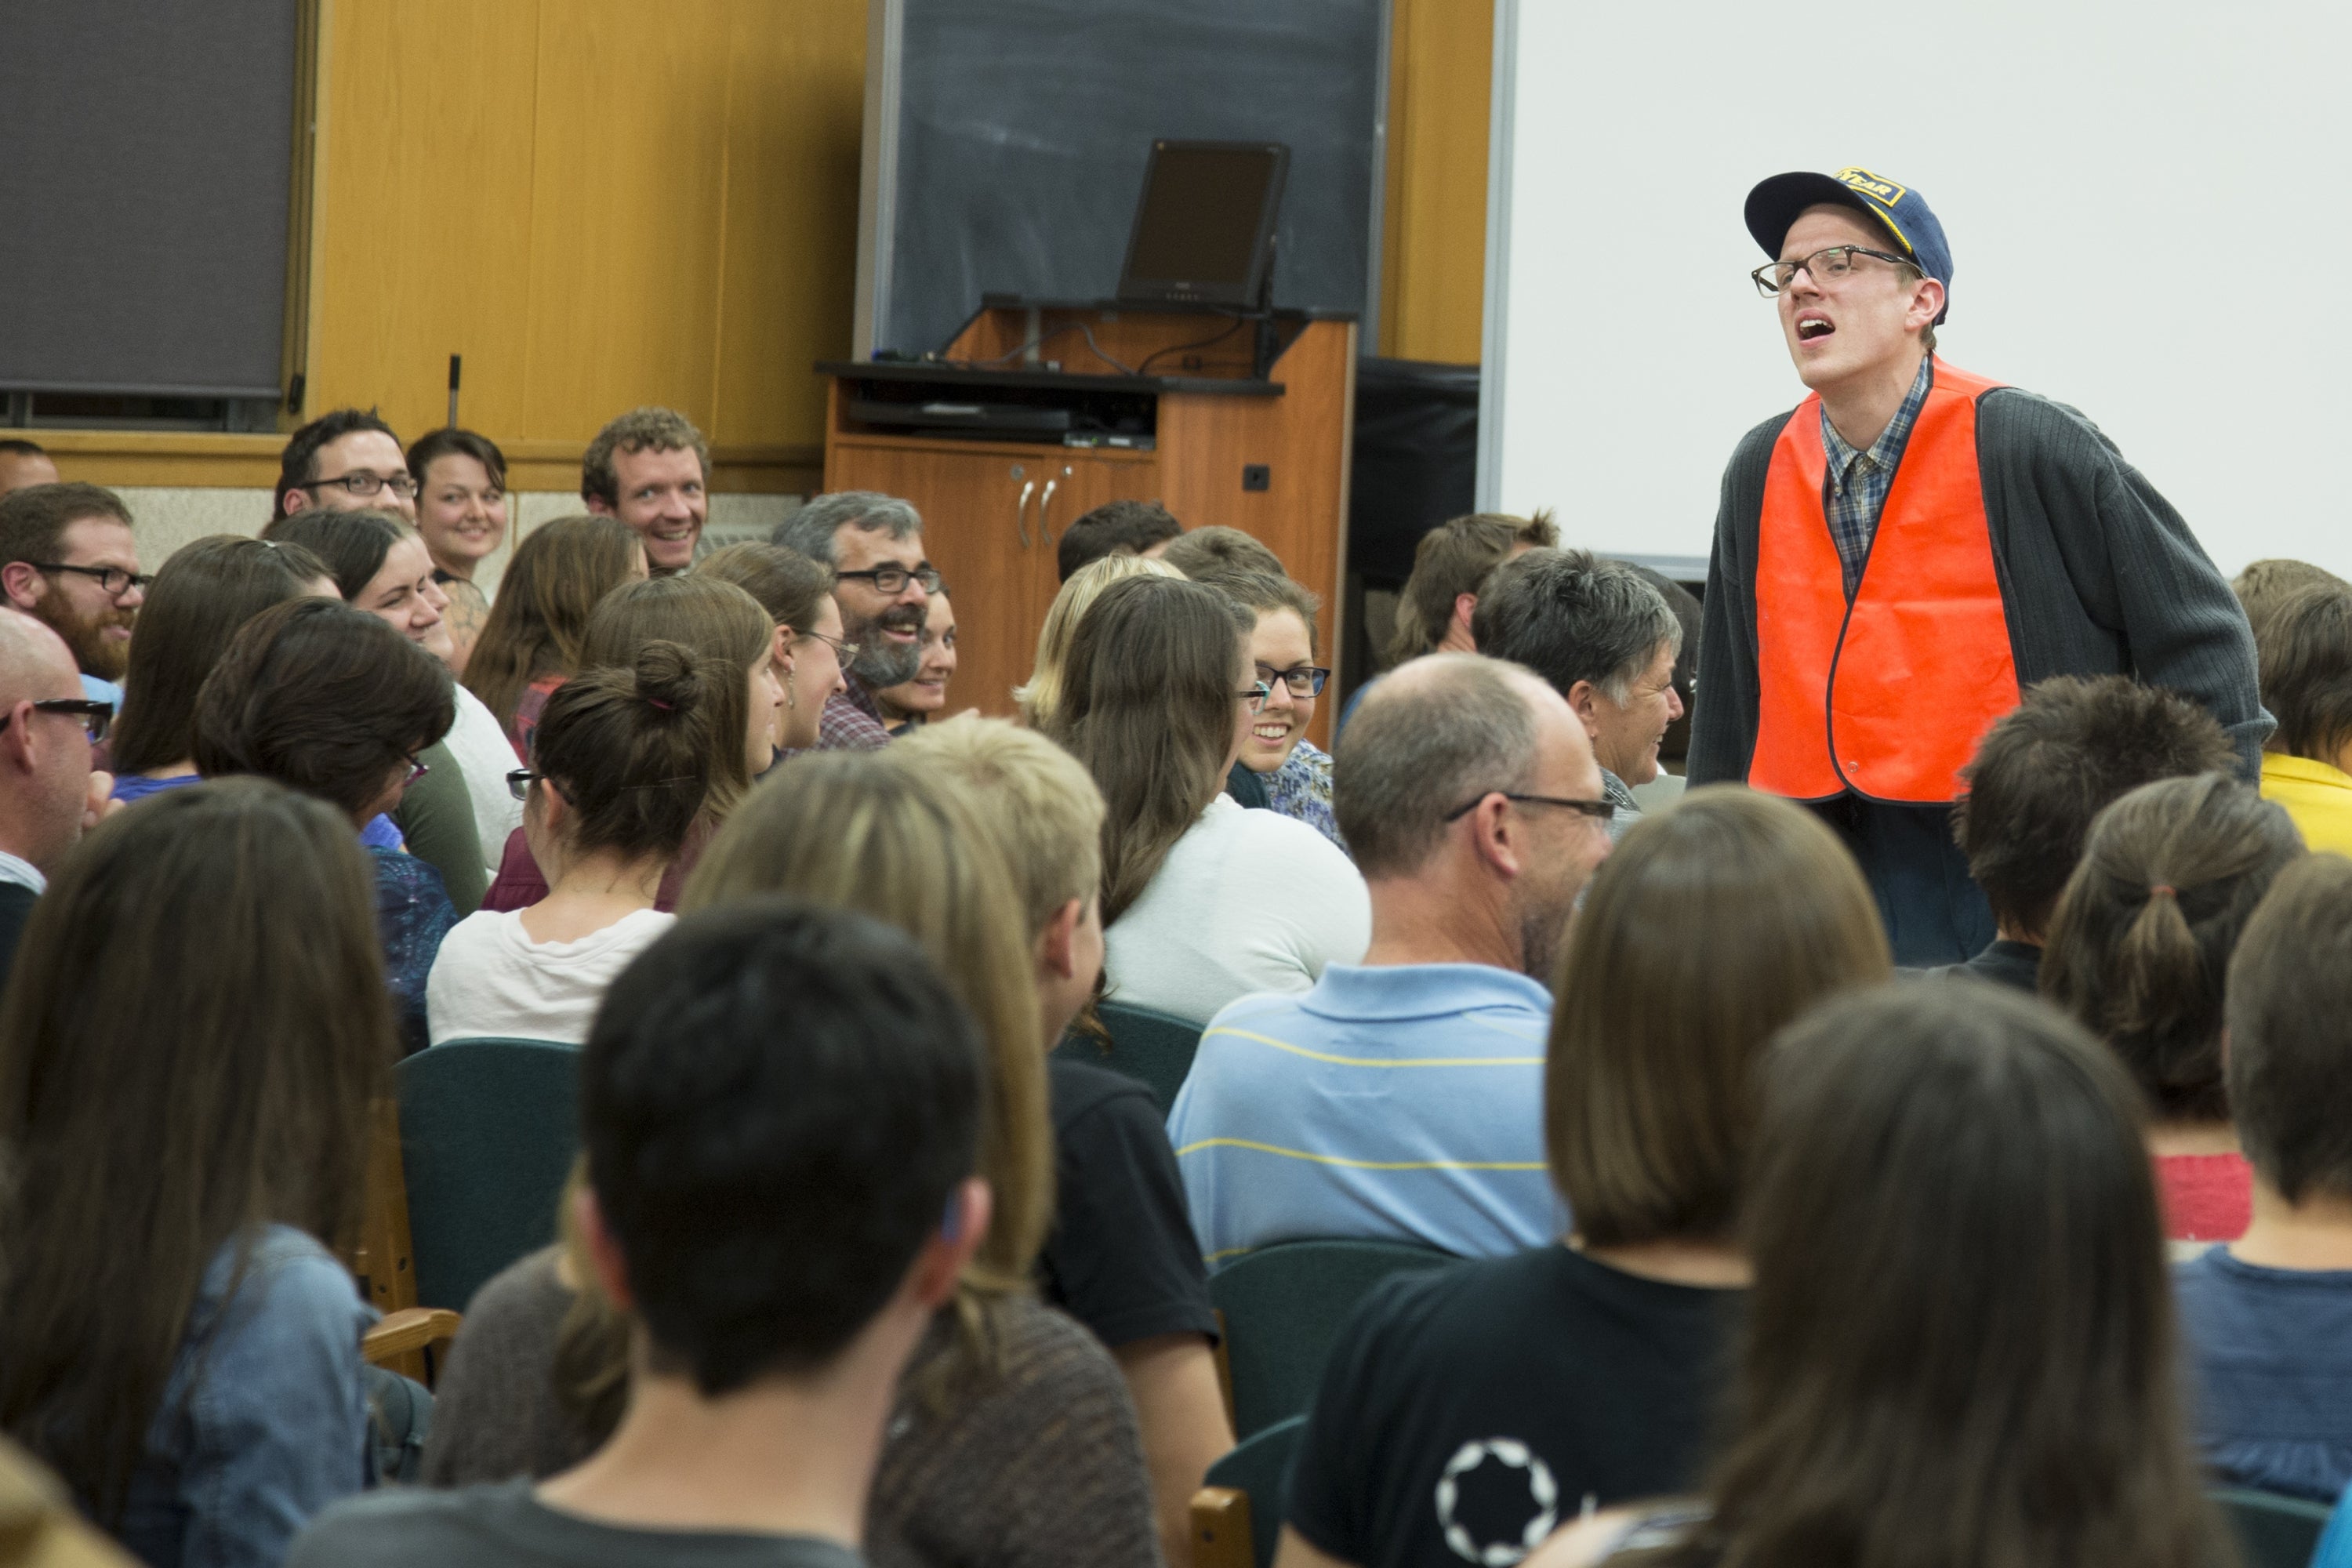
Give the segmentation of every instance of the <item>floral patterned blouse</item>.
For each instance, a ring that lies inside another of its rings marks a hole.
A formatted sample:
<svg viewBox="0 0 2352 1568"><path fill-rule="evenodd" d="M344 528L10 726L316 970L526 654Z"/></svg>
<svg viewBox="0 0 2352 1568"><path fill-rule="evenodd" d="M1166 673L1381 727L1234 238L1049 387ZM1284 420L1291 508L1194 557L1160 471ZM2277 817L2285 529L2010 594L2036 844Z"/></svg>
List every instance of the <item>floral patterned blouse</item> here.
<svg viewBox="0 0 2352 1568"><path fill-rule="evenodd" d="M1281 768L1263 776L1271 809L1298 820L1317 829L1344 853L1348 848L1337 827L1332 806L1332 757L1307 740L1301 739Z"/></svg>

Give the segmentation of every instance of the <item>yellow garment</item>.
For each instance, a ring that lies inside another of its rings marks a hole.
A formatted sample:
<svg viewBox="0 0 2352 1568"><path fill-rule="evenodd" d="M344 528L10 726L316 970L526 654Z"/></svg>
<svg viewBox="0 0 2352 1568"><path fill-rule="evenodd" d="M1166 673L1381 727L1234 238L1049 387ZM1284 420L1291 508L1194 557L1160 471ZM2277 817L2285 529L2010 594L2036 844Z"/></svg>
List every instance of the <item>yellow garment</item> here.
<svg viewBox="0 0 2352 1568"><path fill-rule="evenodd" d="M2263 754L2260 795L2282 805L2296 826L2310 850L2352 855L2352 774L2316 760L2277 753Z"/></svg>
<svg viewBox="0 0 2352 1568"><path fill-rule="evenodd" d="M136 1568L132 1558L77 1516L55 1477L22 1448L0 1437L0 1564L7 1568Z"/></svg>

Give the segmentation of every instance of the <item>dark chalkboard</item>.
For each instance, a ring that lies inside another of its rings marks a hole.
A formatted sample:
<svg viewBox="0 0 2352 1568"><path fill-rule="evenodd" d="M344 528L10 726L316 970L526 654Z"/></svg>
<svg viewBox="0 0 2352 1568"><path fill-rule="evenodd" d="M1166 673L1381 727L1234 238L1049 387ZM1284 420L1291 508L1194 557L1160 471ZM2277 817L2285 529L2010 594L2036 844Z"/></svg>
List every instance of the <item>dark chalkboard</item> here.
<svg viewBox="0 0 2352 1568"><path fill-rule="evenodd" d="M1292 150L1273 289L1276 306L1370 314L1376 303L1388 0L876 0L867 110L867 183L861 324L873 323L863 347L916 353L939 350L989 292L1061 300L1108 299L1115 291L1153 139L1283 142Z"/></svg>

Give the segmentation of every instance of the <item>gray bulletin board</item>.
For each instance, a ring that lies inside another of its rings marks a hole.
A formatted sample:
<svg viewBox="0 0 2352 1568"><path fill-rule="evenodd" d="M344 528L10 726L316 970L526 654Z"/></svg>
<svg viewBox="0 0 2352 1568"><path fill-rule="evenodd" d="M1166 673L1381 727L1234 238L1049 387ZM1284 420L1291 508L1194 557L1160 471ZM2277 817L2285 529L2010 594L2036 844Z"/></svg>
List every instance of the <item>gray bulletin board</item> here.
<svg viewBox="0 0 2352 1568"><path fill-rule="evenodd" d="M1281 141L1292 149L1273 289L1276 306L1376 316L1389 15L1388 0L873 0L870 22L855 353L938 351L989 292L1076 301L1113 295L1153 140Z"/></svg>

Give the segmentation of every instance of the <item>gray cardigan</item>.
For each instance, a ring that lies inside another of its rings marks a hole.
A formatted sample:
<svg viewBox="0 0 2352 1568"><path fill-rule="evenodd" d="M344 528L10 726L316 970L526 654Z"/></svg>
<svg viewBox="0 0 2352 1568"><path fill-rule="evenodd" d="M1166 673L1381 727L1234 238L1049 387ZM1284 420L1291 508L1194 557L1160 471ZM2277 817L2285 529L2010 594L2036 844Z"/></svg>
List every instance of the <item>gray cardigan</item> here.
<svg viewBox="0 0 2352 1568"><path fill-rule="evenodd" d="M2202 701L2231 736L2248 783L2259 777L2261 749L2274 722L2259 702L2253 643L2242 608L2175 510L2084 416L2064 405L2015 388L1997 388L1978 402L1979 470L2020 689L2054 676L2120 673ZM1784 413L1755 427L1740 441L1725 473L1705 602L1688 772L1691 784L1745 780L1756 742L1759 697L1754 577L1764 484L1774 443L1790 416Z"/></svg>

